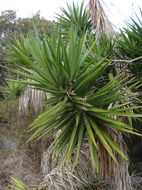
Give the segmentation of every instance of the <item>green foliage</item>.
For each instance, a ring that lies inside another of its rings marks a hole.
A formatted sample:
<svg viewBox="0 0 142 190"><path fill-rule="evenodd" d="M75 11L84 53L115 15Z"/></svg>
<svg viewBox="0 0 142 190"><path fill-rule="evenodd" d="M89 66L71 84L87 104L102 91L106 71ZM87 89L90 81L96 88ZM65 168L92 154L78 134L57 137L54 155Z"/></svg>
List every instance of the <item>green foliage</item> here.
<svg viewBox="0 0 142 190"><path fill-rule="evenodd" d="M37 187L30 187L32 188L29 187L19 179L12 177L11 178L11 185L8 186L10 187L9 190L38 190L36 189L41 190L45 190L47 189L43 186L45 185L41 185Z"/></svg>
<svg viewBox="0 0 142 190"><path fill-rule="evenodd" d="M15 81L9 81L8 80L7 85L3 86L1 86L1 90L0 90L2 94L3 94L5 98L8 97L15 98L19 96L24 89L24 85L22 84L20 84Z"/></svg>
<svg viewBox="0 0 142 190"><path fill-rule="evenodd" d="M113 58L114 54L114 50L113 50L115 45L115 41L112 39L110 37L109 41L105 35L101 36L103 37L98 41L96 43L95 36L90 34L88 37L87 47L90 48L91 48L93 54L94 52L95 56L99 58L99 59L102 58Z"/></svg>
<svg viewBox="0 0 142 190"><path fill-rule="evenodd" d="M11 42L11 41L15 36L16 34L17 38L22 32L25 36L28 33L29 29L33 29L33 23L36 23L37 28L39 33L43 33L43 31L48 34L50 33L52 23L43 18L41 18L40 13L41 12L38 12L30 18L26 18L22 19L20 18L16 18L16 12L11 10L9 10L1 12L0 19L0 37L1 35L0 43L0 48L2 47L6 47L6 43Z"/></svg>
<svg viewBox="0 0 142 190"><path fill-rule="evenodd" d="M137 93L130 93L128 92L139 85L135 78L131 79L126 78L120 81L119 76L110 78L112 79L100 88L97 88L94 84L103 74L111 63L111 60L107 60L104 58L96 62L96 55L93 54L91 49L87 50L86 47L87 39L85 33L79 38L76 31L71 31L66 40L62 39L62 34L54 31L50 37L46 36L40 38L36 30L34 34L31 33L28 38L24 40L24 44L20 40L16 40L14 44L9 46L9 55L11 55L11 60L19 66L19 70L11 69L7 69L27 79L25 80L19 80L20 83L28 84L40 90L43 90L51 94L51 97L46 104L49 108L41 114L31 125L29 130L34 132L29 140L43 138L47 138L52 135L56 134L56 138L50 146L50 152L55 159L62 153L64 154L60 167L67 165L73 152L76 151L72 168L73 171L78 161L80 151L85 137L87 136L92 162L94 169L99 170L98 157L99 148L97 144L99 141L103 148L107 151L109 156L117 163L117 159L114 153L114 149L122 158L127 159L125 155L113 139L112 134L120 132L139 135L138 133L134 132L130 125L123 122L123 119L119 119L113 116L125 118L138 117L142 117L142 114L134 114L130 111L138 107L131 107L131 101L123 104L122 102L137 95ZM110 104L115 105L116 102L121 102L120 105L108 108ZM24 46L25 43L28 53L25 50Z"/></svg>
<svg viewBox="0 0 142 190"><path fill-rule="evenodd" d="M50 34L51 30L51 25L53 24L49 21L40 16L40 12L38 12L30 18L17 18L16 16L16 12L11 10L5 10L7 11L2 11L0 17L0 57L0 85L4 85L5 81L4 79L5 75L8 75L5 70L4 67L1 67L2 66L6 64L8 59L7 48L7 43L8 43L12 42L16 35L19 39L22 32L24 36L26 36L30 28L32 31L33 27L33 23L35 23L37 27L38 32L41 34L43 33L43 30L46 34ZM0 96L1 98L1 93Z"/></svg>
<svg viewBox="0 0 142 190"><path fill-rule="evenodd" d="M108 40L105 35L100 38L101 39L96 41L95 36L95 35L90 34L88 35L87 36L87 41L86 45L87 49L91 49L91 53L88 57L88 61L91 62L92 60L92 65L94 62L98 62L99 60L104 58L109 59L113 59L114 55L114 52L115 40L111 39ZM109 81L108 74L110 72L116 71L113 65L110 65L101 76L95 83L94 85L98 88L102 86L107 82ZM93 60L91 56L95 57L93 58Z"/></svg>
<svg viewBox="0 0 142 190"><path fill-rule="evenodd" d="M131 20L128 24L127 22L127 28L124 28L117 40L117 47L119 50L119 57L123 59L134 59L138 58L142 56L142 10L140 10L140 16L135 15L135 19L130 18L132 19ZM130 148L129 155L131 161L131 165L130 169L134 171L138 171L140 173L141 167L140 169L141 161L141 148L140 150L141 144L141 139L142 138L133 136L129 142L127 139L127 143L129 150ZM142 58L139 59L127 65L133 75L140 81L142 82ZM132 122L134 127L137 131L141 132L142 120L137 118L138 119L132 119ZM135 104L138 105L142 105L141 97L140 95L139 99L135 99ZM136 113L142 114L142 108L133 111ZM140 88L136 89L137 91L141 91L141 86L140 84ZM122 63L123 65L126 63Z"/></svg>
<svg viewBox="0 0 142 190"><path fill-rule="evenodd" d="M63 30L65 34L68 33L68 32L72 26L75 27L79 35L80 35L84 32L90 31L92 26L91 24L91 20L89 14L85 8L83 3L82 1L81 5L75 5L74 2L72 6L68 4L67 5L67 9L61 8L62 13L57 17L59 22L58 24Z"/></svg>
<svg viewBox="0 0 142 190"><path fill-rule="evenodd" d="M120 54L123 59L133 59L142 56L142 23L141 18L139 18L136 14L136 18L138 19L131 19L131 22L129 23L127 23L127 28L123 28L125 29L122 31L121 32L121 36L118 38L117 42L117 46L120 51ZM130 68L134 75L139 77L142 76L142 59L138 59L140 60L136 61L130 65ZM140 10L141 16L142 14L142 10Z"/></svg>
<svg viewBox="0 0 142 190"><path fill-rule="evenodd" d="M12 177L11 180L11 184L9 190L31 190L29 187L20 180Z"/></svg>

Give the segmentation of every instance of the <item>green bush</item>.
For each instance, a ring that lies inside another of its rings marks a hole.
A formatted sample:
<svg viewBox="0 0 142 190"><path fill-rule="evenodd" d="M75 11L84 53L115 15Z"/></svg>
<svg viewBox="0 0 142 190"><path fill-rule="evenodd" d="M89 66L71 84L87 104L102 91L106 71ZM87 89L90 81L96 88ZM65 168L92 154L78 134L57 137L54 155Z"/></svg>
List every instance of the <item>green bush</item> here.
<svg viewBox="0 0 142 190"><path fill-rule="evenodd" d="M140 10L141 19L136 14L136 18L135 19L131 19L131 22L127 23L127 27L122 30L121 33L121 34L117 40L117 46L120 52L119 55L123 59L134 59L139 57L142 56L142 10ZM129 67L132 72L136 77L141 78L142 76L142 58L140 59L139 59L130 64Z"/></svg>
<svg viewBox="0 0 142 190"><path fill-rule="evenodd" d="M20 95L24 89L24 85L16 82L17 81L8 81L6 85L5 86L1 86L1 90L0 90L6 99L8 97L15 98L19 96L20 96Z"/></svg>

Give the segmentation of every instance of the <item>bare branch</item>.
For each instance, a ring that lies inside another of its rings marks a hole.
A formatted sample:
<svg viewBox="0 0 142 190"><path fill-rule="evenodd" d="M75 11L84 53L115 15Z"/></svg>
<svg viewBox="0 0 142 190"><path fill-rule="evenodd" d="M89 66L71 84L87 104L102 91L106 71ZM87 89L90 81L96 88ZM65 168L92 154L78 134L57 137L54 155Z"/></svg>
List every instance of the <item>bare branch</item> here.
<svg viewBox="0 0 142 190"><path fill-rule="evenodd" d="M131 63L138 60L142 59L142 56L129 60L121 60L123 59L119 60L112 60L112 62L122 62Z"/></svg>

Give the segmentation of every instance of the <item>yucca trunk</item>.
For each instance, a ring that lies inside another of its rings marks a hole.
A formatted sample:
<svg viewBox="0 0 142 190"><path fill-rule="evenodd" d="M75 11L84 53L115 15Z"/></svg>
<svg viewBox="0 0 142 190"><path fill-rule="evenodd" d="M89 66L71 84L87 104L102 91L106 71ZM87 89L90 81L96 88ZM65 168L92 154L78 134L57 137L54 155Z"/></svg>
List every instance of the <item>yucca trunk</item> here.
<svg viewBox="0 0 142 190"><path fill-rule="evenodd" d="M32 88L28 86L28 87L19 97L19 114L21 115L25 115L29 110L33 112L33 114L41 113L43 110L43 104L42 106L43 102L44 102L51 96L43 91L38 90L34 89L32 89Z"/></svg>
<svg viewBox="0 0 142 190"><path fill-rule="evenodd" d="M131 177L130 177L128 169L129 169L129 161L127 161L123 159L118 155L116 155L116 156L118 160L119 165L117 166L108 155L106 151L103 150L105 149L101 149L101 144L100 146L100 150L101 150L100 154L100 158L101 162L99 162L104 164L102 165L100 165L101 177L107 181L108 184L109 182L109 190L132 190L133 188L132 189ZM123 142L122 135L120 132L116 137L116 134L113 134L113 138L114 138L116 143L118 143L121 148L126 155L127 155L127 147L125 143L121 143Z"/></svg>
<svg viewBox="0 0 142 190"><path fill-rule="evenodd" d="M113 190L132 190L131 178L129 174L128 167L129 169L129 162L125 160L121 157L118 155L116 155L116 156L118 160L119 166L116 166L116 165L108 155L108 153L102 148L100 143L100 148L98 149L102 150L100 153L100 158L101 162L99 162L104 164L102 165L100 165L101 176L106 180L107 180L110 185L109 190L110 190L110 187ZM100 0L90 0L89 3L89 9L93 26L93 28L95 31L97 41L104 33L108 39L115 36L115 33L112 26L109 21L101 4L99 1ZM123 151L127 156L127 147L125 143L121 143L123 142L123 138L121 133L118 133L120 134L116 136L114 133L113 138L122 149ZM116 73L120 72L119 71L119 70L116 66Z"/></svg>
<svg viewBox="0 0 142 190"><path fill-rule="evenodd" d="M89 9L92 22L93 26L94 31L95 29L96 39L98 39L104 34L105 34L107 38L113 37L115 34L111 24L110 23L106 15L100 2L98 1L100 0L90 0L89 3Z"/></svg>

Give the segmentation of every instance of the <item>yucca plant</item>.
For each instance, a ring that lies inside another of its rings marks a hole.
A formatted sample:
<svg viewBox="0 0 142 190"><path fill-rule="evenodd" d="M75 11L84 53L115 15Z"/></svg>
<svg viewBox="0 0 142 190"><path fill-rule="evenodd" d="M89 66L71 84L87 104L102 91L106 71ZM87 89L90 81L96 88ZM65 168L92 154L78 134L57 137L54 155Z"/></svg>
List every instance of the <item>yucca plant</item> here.
<svg viewBox="0 0 142 190"><path fill-rule="evenodd" d="M95 35L90 34L89 36L88 34L88 38L87 47L91 48L91 49L94 55L95 54L100 60L100 58L104 58L105 57L111 59L109 58L113 58L114 54L114 52L115 40L111 38L109 39L107 39L106 35L103 35L100 39L99 41L96 41Z"/></svg>
<svg viewBox="0 0 142 190"><path fill-rule="evenodd" d="M141 18L140 18L136 15L135 19L131 18L131 21L127 23L127 27L125 28L121 31L121 35L118 38L117 42L117 46L119 50L120 51L119 56L124 59L134 59L139 57L142 56L142 11L140 8L140 12ZM134 75L138 77L141 77L142 75L142 59L139 59L132 63L131 64L129 67Z"/></svg>
<svg viewBox="0 0 142 190"><path fill-rule="evenodd" d="M75 5L75 3L72 4L72 6L68 4L67 5L67 9L63 8L61 8L61 15L57 14L58 24L63 30L64 34L67 34L70 29L72 26L75 27L79 35L80 35L84 32L90 31L92 26L91 21L91 19L88 12L85 7L83 3L83 2L79 5Z"/></svg>
<svg viewBox="0 0 142 190"><path fill-rule="evenodd" d="M27 185L20 180L16 178L12 177L11 178L11 184L9 186L9 190L31 190Z"/></svg>
<svg viewBox="0 0 142 190"><path fill-rule="evenodd" d="M42 90L51 94L51 98L45 103L48 109L38 116L30 126L30 131L33 131L33 134L29 140L44 138L56 135L55 139L49 147L51 153L54 158L57 158L61 153L64 154L60 167L67 165L74 151L74 161L72 167L72 173L77 163L83 140L87 138L89 146L92 162L94 169L99 170L99 164L98 155L100 148L105 150L117 165L117 155L114 151L127 160L126 156L118 145L112 138L112 133L117 134L119 130L122 133L137 134L129 124L123 122L121 118L142 117L142 115L132 113L131 110L138 107L131 107L132 98L138 95L134 93L129 94L129 91L136 87L140 83L135 81L135 78L131 79L126 78L120 81L119 80L119 76L115 77L111 75L110 80L100 88L95 87L95 83L111 64L111 60L107 60L104 58L96 62L96 55L93 56L91 48L87 51L86 46L87 39L85 33L80 37L78 37L77 31L72 30L69 34L67 39L62 39L62 34L58 32L52 33L51 37L45 36L41 39L37 32L33 34L31 33L24 43L27 47L29 54L25 53L25 49L20 40L16 40L15 43L9 46L9 50L10 60L17 64L19 70L9 68L8 70L26 78L23 80L19 80L20 83L31 85L37 89ZM128 103L124 101L129 99ZM115 105L116 102L121 104Z"/></svg>
<svg viewBox="0 0 142 190"><path fill-rule="evenodd" d="M136 13L135 16L136 17L129 19L131 20L127 23L127 27L122 30L116 44L119 50L119 57L122 57L120 58L128 60L132 60L134 61L128 64L128 69L130 70L130 74L136 77L142 83L142 36L142 11L140 8L139 17ZM136 169L140 162L141 164L141 157L139 153L140 152L140 148L139 144L141 144L141 138L139 138L134 137L130 139L132 140L130 141L132 142L128 141L128 147L132 147L130 153L129 151L129 156L131 160L131 171L136 170ZM141 125L142 121L140 117L139 119L134 119L132 120L134 128L140 132L141 132ZM135 101L135 104L140 105L142 105L141 96ZM142 109L140 109L133 111L136 113L142 114ZM139 91L141 93L142 88L140 86L140 88L136 90ZM135 160L135 156L137 153L137 161ZM124 65L128 63L122 63ZM139 168L138 171L140 168L139 166Z"/></svg>
<svg viewBox="0 0 142 190"><path fill-rule="evenodd" d="M1 86L1 90L0 90L5 97L9 97L14 98L18 97L20 95L24 88L24 85L16 82L17 81L8 81L6 85L5 86Z"/></svg>
<svg viewBox="0 0 142 190"><path fill-rule="evenodd" d="M24 182L17 178L13 177L11 177L11 184L9 186L8 190L38 190L36 189L41 190L47 190L47 187L46 189L45 185L41 185L33 187L31 187L27 186Z"/></svg>

